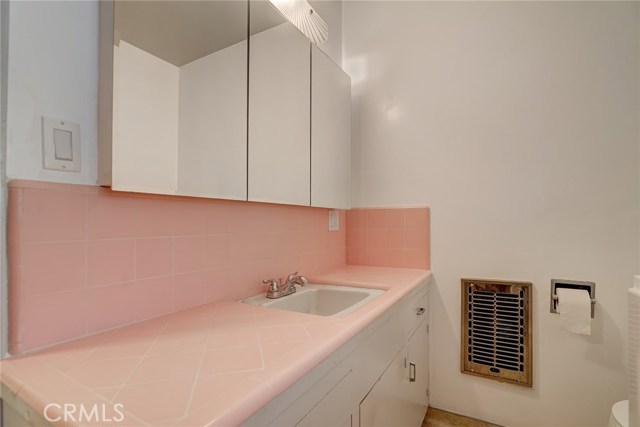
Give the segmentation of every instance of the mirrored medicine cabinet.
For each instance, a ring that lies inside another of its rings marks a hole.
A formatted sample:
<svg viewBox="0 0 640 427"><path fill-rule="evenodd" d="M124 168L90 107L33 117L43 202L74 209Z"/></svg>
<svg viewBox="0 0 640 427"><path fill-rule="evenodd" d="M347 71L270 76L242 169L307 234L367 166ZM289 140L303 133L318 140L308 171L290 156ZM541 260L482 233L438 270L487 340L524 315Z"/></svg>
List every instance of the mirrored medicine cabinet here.
<svg viewBox="0 0 640 427"><path fill-rule="evenodd" d="M99 173L99 183L118 191L164 194L338 208L350 208L350 79L333 61L314 45L269 2L264 0L166 1L100 1Z"/></svg>

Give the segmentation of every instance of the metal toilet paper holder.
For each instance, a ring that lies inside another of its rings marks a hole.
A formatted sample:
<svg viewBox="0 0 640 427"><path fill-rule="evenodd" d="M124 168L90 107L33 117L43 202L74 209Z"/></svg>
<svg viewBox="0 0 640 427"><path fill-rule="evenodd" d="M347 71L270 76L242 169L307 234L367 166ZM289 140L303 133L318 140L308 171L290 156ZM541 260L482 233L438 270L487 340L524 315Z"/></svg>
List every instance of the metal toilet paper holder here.
<svg viewBox="0 0 640 427"><path fill-rule="evenodd" d="M591 318L595 318L595 306L596 302L595 295L596 282L567 280L551 279L551 291L550 312L553 313L559 314L557 306L558 306L558 301L557 288L584 290L588 291L591 301Z"/></svg>

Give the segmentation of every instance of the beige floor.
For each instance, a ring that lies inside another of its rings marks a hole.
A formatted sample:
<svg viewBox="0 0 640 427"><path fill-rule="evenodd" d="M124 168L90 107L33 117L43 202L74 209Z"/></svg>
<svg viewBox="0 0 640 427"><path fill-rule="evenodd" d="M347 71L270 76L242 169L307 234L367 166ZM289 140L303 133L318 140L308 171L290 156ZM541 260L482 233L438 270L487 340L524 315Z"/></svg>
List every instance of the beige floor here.
<svg viewBox="0 0 640 427"><path fill-rule="evenodd" d="M499 427L497 425L466 417L459 415L434 408L429 407L425 418L422 427Z"/></svg>

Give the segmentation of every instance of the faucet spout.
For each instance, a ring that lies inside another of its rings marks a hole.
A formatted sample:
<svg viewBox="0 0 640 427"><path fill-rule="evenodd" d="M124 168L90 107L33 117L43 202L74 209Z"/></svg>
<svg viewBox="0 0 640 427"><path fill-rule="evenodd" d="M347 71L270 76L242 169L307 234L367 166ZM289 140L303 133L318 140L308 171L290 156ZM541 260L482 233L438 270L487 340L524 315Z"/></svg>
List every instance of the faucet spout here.
<svg viewBox="0 0 640 427"><path fill-rule="evenodd" d="M291 294L296 292L295 285L304 286L308 285L308 280L304 276L298 275L298 271L287 276L286 280L283 282L281 278L279 285L275 280L271 279L263 281L263 283L268 284L269 288L267 292L267 298L275 299L283 297Z"/></svg>

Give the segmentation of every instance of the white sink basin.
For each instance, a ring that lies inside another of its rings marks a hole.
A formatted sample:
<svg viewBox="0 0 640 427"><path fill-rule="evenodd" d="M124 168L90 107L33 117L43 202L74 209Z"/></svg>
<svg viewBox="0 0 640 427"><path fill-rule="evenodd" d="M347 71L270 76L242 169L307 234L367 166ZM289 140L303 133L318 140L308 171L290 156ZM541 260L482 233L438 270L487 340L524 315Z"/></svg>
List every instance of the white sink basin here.
<svg viewBox="0 0 640 427"><path fill-rule="evenodd" d="M310 284L304 287L298 287L297 292L277 299L267 299L265 293L242 300L242 302L250 304L315 315L330 317L342 317L354 311L383 294L385 290L341 286Z"/></svg>

